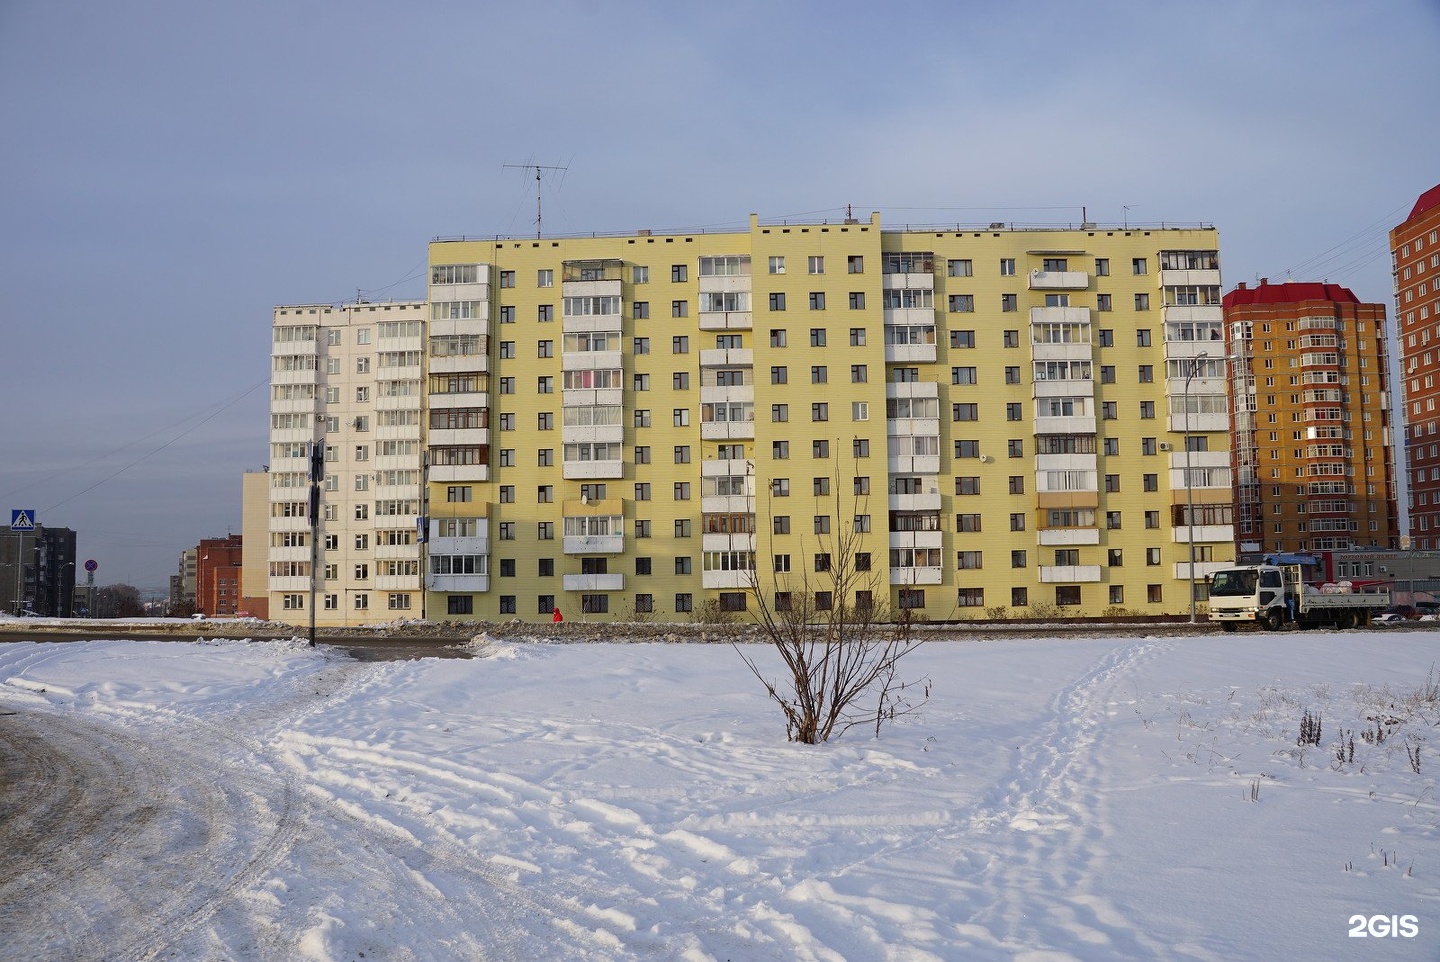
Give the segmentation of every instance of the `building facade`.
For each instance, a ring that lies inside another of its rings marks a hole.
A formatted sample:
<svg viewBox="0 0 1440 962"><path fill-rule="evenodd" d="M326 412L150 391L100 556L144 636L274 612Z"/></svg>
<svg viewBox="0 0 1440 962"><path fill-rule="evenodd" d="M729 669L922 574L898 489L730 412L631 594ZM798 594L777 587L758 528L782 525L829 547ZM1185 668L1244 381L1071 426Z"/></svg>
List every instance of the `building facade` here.
<svg viewBox="0 0 1440 962"><path fill-rule="evenodd" d="M1416 549L1440 549L1440 412L1436 412L1440 389L1435 380L1440 371L1440 328L1436 328L1440 313L1440 184L1421 194L1405 221L1390 231L1402 384L1405 409L1404 456L1408 482L1411 543Z"/></svg>
<svg viewBox="0 0 1440 962"><path fill-rule="evenodd" d="M76 556L76 533L71 529L36 524L34 531L0 531L0 608L13 615L30 614L46 617L72 617Z"/></svg>
<svg viewBox="0 0 1440 962"><path fill-rule="evenodd" d="M1242 283L1224 297L1234 425L1233 456L1237 550L1242 554L1261 552L1347 551L1356 548L1398 548L1400 535L1393 464L1386 307L1362 302L1347 288L1325 283L1270 283L1264 279L1254 288Z"/></svg>
<svg viewBox="0 0 1440 962"><path fill-rule="evenodd" d="M307 450L317 440L325 450L317 624L348 624L404 617L480 620L649 617L683 619L753 606L752 583L780 607L803 591L821 605L881 603L925 618L1185 612L1208 572L1233 560L1235 539L1218 244L1214 229L948 227L889 231L875 216L841 223L751 223L743 231L435 241L426 303L280 306L274 314L268 573L271 618L305 622L310 591ZM846 597L833 597L836 569L854 572Z"/></svg>
<svg viewBox="0 0 1440 962"><path fill-rule="evenodd" d="M234 617L240 612L241 576L243 557L243 537L239 535L228 535L224 538L202 539L196 548L196 610L210 617Z"/></svg>
<svg viewBox="0 0 1440 962"><path fill-rule="evenodd" d="M418 527L423 491L422 407L425 388L425 302L277 307L273 313L272 377L268 514L268 604L270 618L301 623L308 620L312 548L309 509L309 455L312 442L322 445L324 469L316 619L318 624L343 625L424 616Z"/></svg>
<svg viewBox="0 0 1440 962"><path fill-rule="evenodd" d="M840 558L870 579L861 598L822 598L821 604L880 602L932 619L1031 614L1178 613L1190 605L1192 538L1197 579L1234 557L1225 365L1211 344L1224 344L1217 238L1213 229L884 229L874 216L838 224L763 224L753 216L746 231L572 238L445 240L432 243L426 407L428 474L427 609L433 618L548 619L556 606L569 618L687 617L707 606L742 611L752 579L779 605L796 591L824 591Z"/></svg>
<svg viewBox="0 0 1440 962"><path fill-rule="evenodd" d="M269 474L267 470L245 472L242 476L242 551L240 597L239 609L258 619L269 619L268 577L269 525Z"/></svg>

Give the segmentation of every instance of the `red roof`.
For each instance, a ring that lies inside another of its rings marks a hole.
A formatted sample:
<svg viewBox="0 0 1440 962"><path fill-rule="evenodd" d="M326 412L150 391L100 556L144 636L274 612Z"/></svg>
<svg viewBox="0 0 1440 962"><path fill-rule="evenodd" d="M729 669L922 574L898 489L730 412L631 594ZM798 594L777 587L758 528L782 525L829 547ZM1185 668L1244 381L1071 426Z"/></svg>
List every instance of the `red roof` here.
<svg viewBox="0 0 1440 962"><path fill-rule="evenodd" d="M1325 301L1335 303L1361 303L1352 291L1340 285L1315 282L1290 282L1279 284L1271 284L1263 282L1252 288L1242 285L1224 295L1223 304L1225 309L1254 304L1290 303L1308 301Z"/></svg>
<svg viewBox="0 0 1440 962"><path fill-rule="evenodd" d="M1440 185L1437 185L1420 195L1407 220L1411 220L1434 207L1440 206Z"/></svg>

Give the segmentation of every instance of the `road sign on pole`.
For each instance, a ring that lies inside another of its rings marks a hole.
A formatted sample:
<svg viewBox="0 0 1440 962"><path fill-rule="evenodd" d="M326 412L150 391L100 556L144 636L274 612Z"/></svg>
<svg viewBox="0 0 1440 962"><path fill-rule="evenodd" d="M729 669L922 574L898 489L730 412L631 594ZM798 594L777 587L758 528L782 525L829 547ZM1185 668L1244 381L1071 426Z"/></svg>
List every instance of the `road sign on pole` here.
<svg viewBox="0 0 1440 962"><path fill-rule="evenodd" d="M12 509L10 529L14 531L34 532L36 528L34 509Z"/></svg>

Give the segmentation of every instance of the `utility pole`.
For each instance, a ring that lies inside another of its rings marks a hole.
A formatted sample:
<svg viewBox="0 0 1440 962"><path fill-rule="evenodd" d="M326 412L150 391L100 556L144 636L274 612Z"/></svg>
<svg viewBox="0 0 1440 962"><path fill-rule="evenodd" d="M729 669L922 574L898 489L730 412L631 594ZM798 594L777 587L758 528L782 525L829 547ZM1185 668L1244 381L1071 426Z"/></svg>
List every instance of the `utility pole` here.
<svg viewBox="0 0 1440 962"><path fill-rule="evenodd" d="M542 235L542 221L541 188L542 171L567 171L569 166L549 166L534 164L503 164L504 168L535 170L536 194L536 238L539 239Z"/></svg>
<svg viewBox="0 0 1440 962"><path fill-rule="evenodd" d="M310 454L310 494L309 501L310 523L310 548L309 635L309 645L313 647L315 643L318 570L320 559L319 549L321 484L324 476L324 439L321 437L312 442Z"/></svg>

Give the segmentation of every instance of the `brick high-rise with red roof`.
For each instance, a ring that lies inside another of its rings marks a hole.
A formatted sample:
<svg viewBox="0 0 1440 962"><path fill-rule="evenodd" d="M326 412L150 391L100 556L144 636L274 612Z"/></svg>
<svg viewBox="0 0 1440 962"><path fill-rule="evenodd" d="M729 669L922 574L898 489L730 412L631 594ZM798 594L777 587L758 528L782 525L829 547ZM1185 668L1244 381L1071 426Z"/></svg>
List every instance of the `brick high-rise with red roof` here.
<svg viewBox="0 0 1440 962"><path fill-rule="evenodd" d="M1237 358L1231 365L1232 454L1235 527L1238 553L1339 550L1364 547L1398 548L1399 530L1392 463L1385 305L1363 303L1345 286L1323 283L1270 283L1263 279L1256 288L1243 284L1223 297L1228 353Z"/></svg>
<svg viewBox="0 0 1440 962"><path fill-rule="evenodd" d="M1440 184L1422 193L1405 221L1390 231L1404 403L1405 468L1408 474L1411 545L1417 549L1440 549L1440 412L1437 408L1440 390L1436 383L1440 345L1440 219Z"/></svg>

